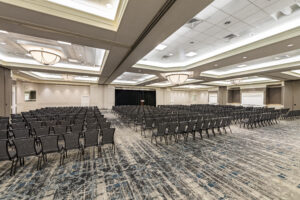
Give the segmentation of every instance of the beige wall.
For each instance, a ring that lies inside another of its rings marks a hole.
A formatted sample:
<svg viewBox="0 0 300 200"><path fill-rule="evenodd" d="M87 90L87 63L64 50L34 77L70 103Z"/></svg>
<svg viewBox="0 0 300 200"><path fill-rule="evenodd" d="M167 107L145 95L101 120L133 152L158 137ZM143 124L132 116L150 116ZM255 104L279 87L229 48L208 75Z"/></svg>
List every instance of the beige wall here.
<svg viewBox="0 0 300 200"><path fill-rule="evenodd" d="M208 104L208 91L191 90L187 91L180 90L162 89L156 89L156 104L159 105L171 105L180 104L184 105L197 104Z"/></svg>
<svg viewBox="0 0 300 200"><path fill-rule="evenodd" d="M11 71L8 69L1 67L0 68L0 116L8 116L11 114L12 92L12 86Z"/></svg>
<svg viewBox="0 0 300 200"><path fill-rule="evenodd" d="M289 108L292 110L300 110L300 80L296 80L298 81L286 81L284 85L282 93L283 97L282 96L284 106L285 108Z"/></svg>
<svg viewBox="0 0 300 200"><path fill-rule="evenodd" d="M44 107L67 106L81 106L81 100L82 96L90 96L89 86L83 86L61 85L47 84L29 83L17 81L16 86L16 95L17 95L16 99L17 113L21 112L40 108ZM35 90L36 92L36 101L29 102L25 102L24 97L24 91Z"/></svg>
<svg viewBox="0 0 300 200"><path fill-rule="evenodd" d="M97 106L102 109L110 109L115 103L115 95L114 93L115 89L113 86L105 85L88 85L84 86L78 85L62 85L48 84L32 83L17 81L16 84L16 99L17 113L36 109L44 107L69 106L81 106L82 96L89 96L89 106ZM24 91L35 90L36 92L36 101L32 102L25 102L24 98Z"/></svg>

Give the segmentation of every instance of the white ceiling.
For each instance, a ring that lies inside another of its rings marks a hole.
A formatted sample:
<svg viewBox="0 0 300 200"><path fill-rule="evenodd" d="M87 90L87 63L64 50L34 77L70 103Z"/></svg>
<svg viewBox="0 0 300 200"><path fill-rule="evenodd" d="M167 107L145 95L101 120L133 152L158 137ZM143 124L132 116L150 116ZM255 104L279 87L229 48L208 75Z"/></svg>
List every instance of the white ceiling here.
<svg viewBox="0 0 300 200"><path fill-rule="evenodd" d="M193 28L191 24L186 24L161 43L167 46L165 49L161 50L154 49L137 63L140 64L165 68L172 67L185 66L220 53L275 34L296 27L300 24L300 13L297 9L292 15L275 18L273 15L292 5L300 10L300 4L295 0L216 0L193 18L200 21L195 23ZM223 37L234 33L237 37L230 40ZM196 52L196 56L189 57L185 55L190 52ZM230 22L227 26L225 22Z"/></svg>
<svg viewBox="0 0 300 200"><path fill-rule="evenodd" d="M91 71L100 71L104 61L105 55L106 50L97 48L90 47L74 44L69 43L65 41L58 41L40 38L30 36L26 35L8 32L4 31L0 31L0 60L10 63L17 63L35 65L41 65L40 63L33 59L29 53L24 46L28 45L53 49L59 50L63 55L61 61L53 66L54 67L66 68L71 69L77 69Z"/></svg>
<svg viewBox="0 0 300 200"><path fill-rule="evenodd" d="M62 77L63 81L74 81L66 75L73 76L87 75L91 77L99 76L99 84L106 84L163 87L175 87L179 89L199 89L208 87L204 85L216 81L221 81L224 86L231 80L238 77L253 77L258 70L251 70L255 65L264 68L266 63L272 62L272 66L259 75L263 78L269 78L274 80L256 79L255 82L270 82L277 80L288 80L294 78L280 72L289 72L295 75L294 71L300 68L295 65L280 69L275 68L276 63L299 61L300 45L300 20L299 3L295 0L206 0L186 2L180 1L175 2L152 29L148 29L148 25L153 23L163 6L171 2L166 0L159 1L119 0L120 7L123 2L127 9L120 11L123 17L121 25L113 26L117 29L111 29L84 21L80 19L62 15L55 15L55 8L48 13L43 11L35 10L22 5L14 5L18 0L0 0L0 30L12 31L8 33L0 32L0 64L12 69L26 71L27 76L42 80L52 77ZM30 57L25 49L23 44L28 44L57 49L62 51L64 55L60 63L52 66L41 65ZM72 16L81 16L82 12L73 6L79 2L88 6L100 3L104 10L109 8L105 5L112 2L108 0L68 0L64 2L55 0L48 0L46 5L37 4L46 8L55 1L60 8L68 1L75 3L66 5L65 11L70 8ZM187 71L194 71L194 76L181 86L170 85L161 75L162 72L185 70L185 66ZM238 37L231 39L223 39L228 34L234 34ZM200 20L193 23L186 23L190 18ZM280 33L274 37L263 40L261 39ZM133 65L137 62L150 65ZM33 72L42 72L50 76L38 74ZM159 44L163 44L157 47L166 47L160 49L154 48ZM29 4L31 0L23 0ZM295 45L287 47L291 42ZM289 8L294 12L289 14ZM98 15L94 11L91 15ZM99 16L93 19L100 20ZM68 43L59 43L60 40ZM235 51L229 51L235 47ZM263 49L269 49L263 53Z"/></svg>
<svg viewBox="0 0 300 200"><path fill-rule="evenodd" d="M106 18L112 20L114 20L116 16L118 7L119 5L119 0L62 0L46 0L48 1L57 4L74 9L78 11L85 12L94 15Z"/></svg>
<svg viewBox="0 0 300 200"><path fill-rule="evenodd" d="M142 83L146 81L153 80L157 78L157 76L149 74L134 73L130 72L125 72L116 79L111 83L114 84L123 84L128 85L126 84L132 85L136 85Z"/></svg>
<svg viewBox="0 0 300 200"><path fill-rule="evenodd" d="M69 74L58 74L41 72L31 71L19 71L22 73L38 79L40 80L44 80L61 81L67 81L78 82L97 83L99 79L99 77L86 76L82 76Z"/></svg>
<svg viewBox="0 0 300 200"><path fill-rule="evenodd" d="M217 76L226 75L231 75L234 73L252 70L255 69L260 69L265 68L276 65L286 63L292 63L290 62L300 61L300 49L296 49L298 50L294 50L287 52L274 55L258 59L251 60L246 62L242 62L238 64L228 66L202 72L201 75L213 75Z"/></svg>
<svg viewBox="0 0 300 200"><path fill-rule="evenodd" d="M265 77L255 76L251 76L253 77L246 77L235 79L222 80L218 81L207 82L206 84L211 85L222 86L226 86L239 85L250 84L263 83L274 82L278 81L278 80Z"/></svg>

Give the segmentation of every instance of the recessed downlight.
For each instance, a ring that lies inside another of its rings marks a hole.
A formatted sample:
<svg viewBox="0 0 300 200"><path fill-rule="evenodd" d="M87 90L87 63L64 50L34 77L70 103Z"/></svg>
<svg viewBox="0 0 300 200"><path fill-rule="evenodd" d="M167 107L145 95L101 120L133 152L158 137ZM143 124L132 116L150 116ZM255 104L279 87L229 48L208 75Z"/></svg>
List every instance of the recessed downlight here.
<svg viewBox="0 0 300 200"><path fill-rule="evenodd" d="M4 42L0 42L1 45L6 45L6 43Z"/></svg>
<svg viewBox="0 0 300 200"><path fill-rule="evenodd" d="M112 4L108 3L106 4L106 8L110 9L113 8Z"/></svg>
<svg viewBox="0 0 300 200"><path fill-rule="evenodd" d="M247 59L246 55L245 57L244 55L243 59Z"/></svg>
<svg viewBox="0 0 300 200"><path fill-rule="evenodd" d="M236 66L240 68L242 67L246 67L248 65L244 64L242 64L240 65Z"/></svg>
<svg viewBox="0 0 300 200"><path fill-rule="evenodd" d="M63 41L57 41L58 43L66 45L71 45L71 43Z"/></svg>
<svg viewBox="0 0 300 200"><path fill-rule="evenodd" d="M290 47L294 46L294 44L289 44L286 46Z"/></svg>
<svg viewBox="0 0 300 200"><path fill-rule="evenodd" d="M278 60L280 59L280 57L276 57L273 59Z"/></svg>
<svg viewBox="0 0 300 200"><path fill-rule="evenodd" d="M168 46L161 44L158 45L154 48L157 50L158 50L162 51L163 50Z"/></svg>
<svg viewBox="0 0 300 200"><path fill-rule="evenodd" d="M78 63L79 61L75 59L68 59L69 62Z"/></svg>
<svg viewBox="0 0 300 200"><path fill-rule="evenodd" d="M3 30L0 30L0 33L8 34L8 32Z"/></svg>
<svg viewBox="0 0 300 200"><path fill-rule="evenodd" d="M217 64L213 65L216 67L219 65Z"/></svg>
<svg viewBox="0 0 300 200"><path fill-rule="evenodd" d="M197 55L197 53L192 51L190 52L186 54L184 54L188 57L192 57L196 55Z"/></svg>

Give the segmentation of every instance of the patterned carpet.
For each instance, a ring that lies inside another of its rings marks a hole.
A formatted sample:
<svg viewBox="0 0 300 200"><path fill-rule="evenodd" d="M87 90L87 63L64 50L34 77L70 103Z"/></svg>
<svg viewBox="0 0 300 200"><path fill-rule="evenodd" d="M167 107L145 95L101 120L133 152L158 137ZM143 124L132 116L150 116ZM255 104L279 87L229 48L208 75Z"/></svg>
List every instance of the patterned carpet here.
<svg viewBox="0 0 300 200"><path fill-rule="evenodd" d="M223 134L208 138L204 135L204 139L200 141L199 134L194 142L190 137L188 142L181 142L167 145L163 141L157 146L150 143L150 133L146 138L123 124L111 113L105 113L117 129L115 137L116 143L116 155L112 153L111 146L104 147L102 158L98 157L96 148L91 148L86 152L84 160L80 161L76 151L70 152L63 166L59 166L59 155L52 155L48 157L48 162L40 171L36 171L37 158L26 159L24 168L18 166L16 176L9 177L10 162L0 162L0 199L127 199L216 199L220 200L227 199L279 199L300 200L300 120L290 121L281 121L279 125L249 130L240 128L236 126L232 126L233 133Z"/></svg>

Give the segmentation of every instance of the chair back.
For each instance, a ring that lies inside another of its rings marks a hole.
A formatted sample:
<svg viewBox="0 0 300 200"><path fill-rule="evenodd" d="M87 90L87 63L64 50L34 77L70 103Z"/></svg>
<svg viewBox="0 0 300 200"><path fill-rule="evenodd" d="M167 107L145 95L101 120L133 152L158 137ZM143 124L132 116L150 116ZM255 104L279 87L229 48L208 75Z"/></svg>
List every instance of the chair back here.
<svg viewBox="0 0 300 200"><path fill-rule="evenodd" d="M34 128L35 135L38 137L43 136L47 136L49 133L49 127L43 127L39 128Z"/></svg>
<svg viewBox="0 0 300 200"><path fill-rule="evenodd" d="M29 136L29 131L27 129L23 128L24 129L16 129L12 130L13 132L14 137L17 138L28 138Z"/></svg>
<svg viewBox="0 0 300 200"><path fill-rule="evenodd" d="M58 152L60 150L58 144L58 135L50 135L46 136L42 136L38 138L40 139L42 146L42 151L43 153L47 153Z"/></svg>
<svg viewBox="0 0 300 200"><path fill-rule="evenodd" d="M16 148L17 152L17 156L20 157L25 157L29 156L36 155L35 140L34 138L21 138L19 139L14 139L14 141L13 142Z"/></svg>
<svg viewBox="0 0 300 200"><path fill-rule="evenodd" d="M104 129L103 132L102 140L102 144L114 144L114 138L115 128L111 128L107 129Z"/></svg>
<svg viewBox="0 0 300 200"><path fill-rule="evenodd" d="M68 134L64 134L63 136L65 143L65 149L67 150L76 149L80 147L79 140L79 132L74 132L76 133Z"/></svg>
<svg viewBox="0 0 300 200"><path fill-rule="evenodd" d="M0 140L0 161L7 160L11 159L10 158L8 153L8 149L7 144L8 146L8 140Z"/></svg>
<svg viewBox="0 0 300 200"><path fill-rule="evenodd" d="M7 139L7 135L8 137L7 132L9 131L5 130L0 130L0 140Z"/></svg>
<svg viewBox="0 0 300 200"><path fill-rule="evenodd" d="M84 138L85 142L84 146L87 147L94 146L98 146L99 143L98 138L98 131L94 129L95 130L87 130L85 133L85 134Z"/></svg>

